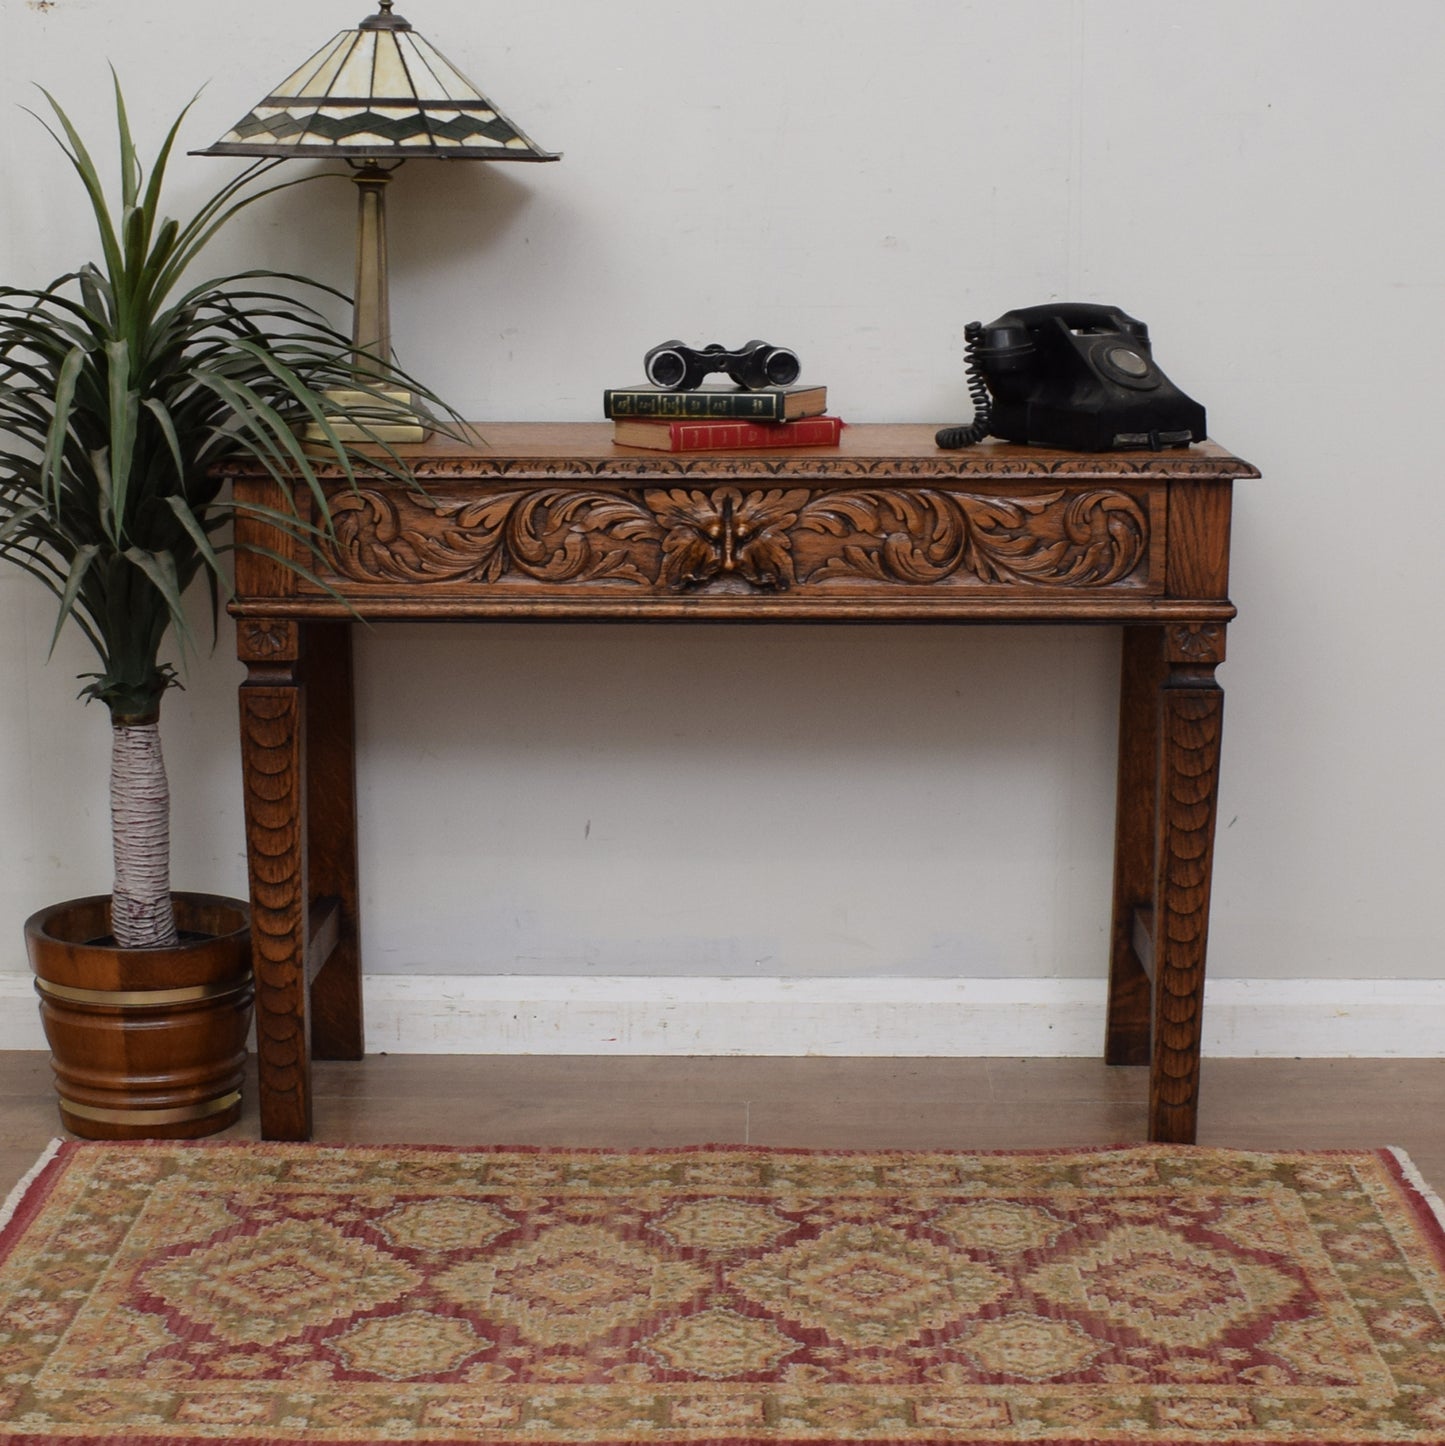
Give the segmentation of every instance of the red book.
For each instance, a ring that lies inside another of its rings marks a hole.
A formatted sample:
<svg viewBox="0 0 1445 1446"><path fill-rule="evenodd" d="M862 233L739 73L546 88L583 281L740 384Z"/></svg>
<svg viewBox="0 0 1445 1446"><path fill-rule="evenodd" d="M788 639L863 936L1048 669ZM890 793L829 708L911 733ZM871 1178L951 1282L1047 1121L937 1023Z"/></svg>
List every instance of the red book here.
<svg viewBox="0 0 1445 1446"><path fill-rule="evenodd" d="M708 451L734 449L836 445L845 424L836 416L816 416L789 422L768 423L762 422L703 420L689 421L619 420L614 422L614 441L622 445L668 451Z"/></svg>

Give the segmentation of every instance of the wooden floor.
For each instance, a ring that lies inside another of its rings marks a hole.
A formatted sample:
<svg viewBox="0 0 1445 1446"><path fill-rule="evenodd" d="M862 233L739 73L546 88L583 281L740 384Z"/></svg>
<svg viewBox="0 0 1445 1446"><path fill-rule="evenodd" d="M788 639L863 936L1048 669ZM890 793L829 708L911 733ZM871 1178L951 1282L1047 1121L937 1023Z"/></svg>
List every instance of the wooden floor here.
<svg viewBox="0 0 1445 1446"><path fill-rule="evenodd" d="M326 1141L629 1146L752 1143L803 1147L992 1149L1134 1142L1144 1138L1147 1077L1143 1069L1113 1069L1086 1059L859 1059L518 1057L377 1055L356 1063L323 1062L316 1066L316 1139ZM1445 1060L1270 1060L1206 1060L1199 1143L1269 1149L1402 1145L1436 1189L1445 1190ZM46 1054L0 1052L0 1200L59 1130ZM253 1081L234 1138L259 1139Z"/></svg>

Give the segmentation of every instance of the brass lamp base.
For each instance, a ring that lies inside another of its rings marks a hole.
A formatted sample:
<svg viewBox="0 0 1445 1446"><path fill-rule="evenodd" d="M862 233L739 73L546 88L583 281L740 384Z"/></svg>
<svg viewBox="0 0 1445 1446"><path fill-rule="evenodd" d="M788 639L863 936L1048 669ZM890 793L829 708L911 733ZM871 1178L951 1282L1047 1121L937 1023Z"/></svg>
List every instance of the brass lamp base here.
<svg viewBox="0 0 1445 1446"><path fill-rule="evenodd" d="M380 441L390 443L414 443L424 441L431 430L414 418L412 395L400 389L378 388L379 396L367 391L332 388L323 394L326 402L340 412L369 414L365 426L340 417L328 419L332 431L339 440L346 442ZM329 439L319 423L313 422L305 427L304 436L307 440L325 441ZM388 420L385 411L385 399L393 399L397 405L397 421Z"/></svg>
<svg viewBox="0 0 1445 1446"><path fill-rule="evenodd" d="M358 372L371 357L392 359L389 312L385 193L395 166L385 167L370 159L363 163L353 162L353 179L359 191L353 339ZM366 421L365 427L349 420L327 418L337 439L346 442L418 443L425 439L430 429L416 419L414 400L407 391L379 386L372 391L333 388L324 395L337 412L361 413ZM307 440L326 440L326 434L316 422L306 427ZM387 398L396 402L397 420L389 420L386 415Z"/></svg>

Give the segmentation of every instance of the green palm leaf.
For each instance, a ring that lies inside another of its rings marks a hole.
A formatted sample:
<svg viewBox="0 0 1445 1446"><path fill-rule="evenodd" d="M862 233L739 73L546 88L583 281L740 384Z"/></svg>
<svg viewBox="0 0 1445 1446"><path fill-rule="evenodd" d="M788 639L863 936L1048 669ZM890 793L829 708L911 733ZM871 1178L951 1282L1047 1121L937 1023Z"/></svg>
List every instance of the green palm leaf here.
<svg viewBox="0 0 1445 1446"><path fill-rule="evenodd" d="M260 161L224 183L189 216L172 219L162 210L165 173L189 107L176 116L149 168L141 161L118 81L114 96L120 184L110 196L85 141L59 104L45 91L52 115L40 122L56 141L91 202L100 255L40 288L0 287L0 554L47 588L57 602L53 644L68 624L77 627L100 659L81 696L102 700L121 729L152 721L177 671L160 653L168 636L183 654L195 647L183 599L192 581L206 578L214 620L229 583L222 568L234 508L220 472L225 464L242 458L262 467L281 488L282 503L262 513L275 530L318 554L332 526L319 467L355 483L357 461L332 420L362 429L399 412L451 433L461 422L432 393L379 358L354 357L351 341L327 316L342 294L303 277L254 269L195 282L189 274L210 241L249 206L308 178L266 181L276 162ZM367 447L366 467L412 481L394 447ZM265 554L332 592L305 564L267 550ZM348 409L324 394L337 388L360 398ZM385 397L384 387L418 398L416 408ZM303 446L298 434L308 425L320 438ZM131 846L116 832L117 857Z"/></svg>
<svg viewBox="0 0 1445 1446"><path fill-rule="evenodd" d="M300 181L265 182L274 162L257 162L222 184L187 218L162 213L163 180L190 105L171 123L149 168L141 161L118 80L114 88L120 183L112 200L85 140L54 97L43 91L53 115L43 119L91 201L101 255L38 289L0 288L0 552L42 579L59 600L57 623L79 622L103 660L93 694L135 696L138 679L147 678L156 699L175 677L158 653L168 628L184 649L190 639L182 593L198 573L228 592L217 537L232 507L216 473L221 464L244 457L260 465L281 485L295 514L286 529L316 547L331 527L318 467L324 464L355 485L354 449L333 424L341 420L373 437L366 466L407 479L400 454L374 436L376 423L397 413L394 388L408 392L450 431L458 419L432 393L378 358L355 358L350 338L331 323L326 310L341 294L303 277L255 269L195 282L187 274L212 238L250 205ZM354 394L355 405L342 410L324 393L340 388ZM298 434L308 424L315 439L303 447Z"/></svg>

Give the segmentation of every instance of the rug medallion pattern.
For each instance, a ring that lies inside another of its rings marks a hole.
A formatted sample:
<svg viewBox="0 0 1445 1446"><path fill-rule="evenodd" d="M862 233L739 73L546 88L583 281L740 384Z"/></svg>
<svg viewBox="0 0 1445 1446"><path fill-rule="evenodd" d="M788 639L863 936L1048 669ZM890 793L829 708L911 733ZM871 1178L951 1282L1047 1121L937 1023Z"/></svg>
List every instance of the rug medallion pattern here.
<svg viewBox="0 0 1445 1446"><path fill-rule="evenodd" d="M254 1145L67 1145L35 1177L0 1238L0 1442L654 1442L1056 1442L1445 1443L1445 1240L1408 1167L1387 1152L1264 1155L1164 1147L986 1155L694 1149L629 1153Z"/></svg>

